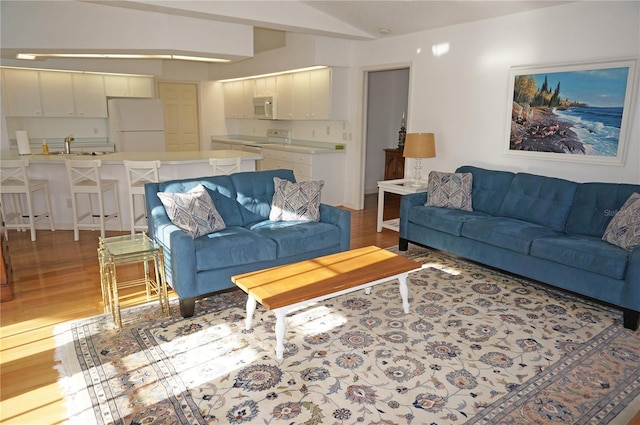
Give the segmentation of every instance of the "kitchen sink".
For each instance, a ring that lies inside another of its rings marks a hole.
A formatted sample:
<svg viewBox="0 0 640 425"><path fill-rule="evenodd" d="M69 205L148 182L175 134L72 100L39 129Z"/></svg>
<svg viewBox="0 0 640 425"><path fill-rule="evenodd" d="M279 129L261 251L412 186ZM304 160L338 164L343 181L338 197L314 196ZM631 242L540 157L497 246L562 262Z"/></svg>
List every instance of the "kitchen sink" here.
<svg viewBox="0 0 640 425"><path fill-rule="evenodd" d="M69 154L64 153L66 152L61 151L59 152L53 152L54 155L59 155L80 156L98 156L107 154L114 153L109 151L105 152L96 151L98 152L79 151L77 152L72 152Z"/></svg>

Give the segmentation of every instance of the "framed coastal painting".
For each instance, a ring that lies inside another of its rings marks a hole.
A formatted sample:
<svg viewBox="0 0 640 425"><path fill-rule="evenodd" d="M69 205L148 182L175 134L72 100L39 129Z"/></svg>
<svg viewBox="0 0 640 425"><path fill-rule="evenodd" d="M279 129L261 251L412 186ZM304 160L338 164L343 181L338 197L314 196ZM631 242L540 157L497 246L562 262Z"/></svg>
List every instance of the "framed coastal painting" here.
<svg viewBox="0 0 640 425"><path fill-rule="evenodd" d="M629 122L632 116L633 97L636 91L636 59L548 66L518 67L511 68L507 118L507 155L542 159L623 165L627 145Z"/></svg>

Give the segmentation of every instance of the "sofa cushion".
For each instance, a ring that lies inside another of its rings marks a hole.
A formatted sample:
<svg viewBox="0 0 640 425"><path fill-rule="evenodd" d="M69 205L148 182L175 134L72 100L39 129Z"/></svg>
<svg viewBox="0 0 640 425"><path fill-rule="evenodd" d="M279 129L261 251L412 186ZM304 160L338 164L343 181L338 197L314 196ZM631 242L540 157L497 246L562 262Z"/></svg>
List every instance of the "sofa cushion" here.
<svg viewBox="0 0 640 425"><path fill-rule="evenodd" d="M263 237L268 238L274 241L277 247L277 258L280 258L299 255L303 253L327 249L336 246L339 242L340 231L337 226L328 223L320 222L298 221L278 221L278 222L267 220L250 226L250 230Z"/></svg>
<svg viewBox="0 0 640 425"><path fill-rule="evenodd" d="M320 206L321 191L325 181L309 181L294 183L274 176L274 192L269 219L273 221L320 221L319 205Z"/></svg>
<svg viewBox="0 0 640 425"><path fill-rule="evenodd" d="M240 205L240 211L242 219L242 226L247 227L254 223L268 219L270 213L272 198L275 190L273 179L275 177L293 182L296 181L292 170L284 169L279 169L275 170L265 170L258 173L252 172L243 172L231 174L229 177L234 185L237 195L237 200Z"/></svg>
<svg viewBox="0 0 640 425"><path fill-rule="evenodd" d="M243 224L239 205L236 200L236 192L231 181L227 175L214 176L177 180L173 180L162 182L158 184L158 190L162 192L166 192L185 193L200 184L206 188L217 210L227 226L239 226Z"/></svg>
<svg viewBox="0 0 640 425"><path fill-rule="evenodd" d="M640 185L607 183L583 183L578 185L570 212L568 217L565 231L569 234L578 234L597 237L598 238L602 237L609 223L627 200L634 192L640 192Z"/></svg>
<svg viewBox="0 0 640 425"><path fill-rule="evenodd" d="M561 234L547 227L515 219L503 217L492 217L490 218L480 218L464 222L461 232L462 236L474 240L506 249L523 254L528 254L533 240L541 237L556 236Z"/></svg>
<svg viewBox="0 0 640 425"><path fill-rule="evenodd" d="M500 208L515 174L511 172L490 170L471 166L462 166L455 171L458 173L473 173L472 196L472 200L473 210L483 212L493 216L497 215Z"/></svg>
<svg viewBox="0 0 640 425"><path fill-rule="evenodd" d="M203 185L198 185L186 193L172 193L160 192L157 194L164 206L171 221L190 236L196 238L214 232L225 229L226 227L225 223L216 209L208 192Z"/></svg>
<svg viewBox="0 0 640 425"><path fill-rule="evenodd" d="M566 222L578 184L567 180L524 173L519 173L513 179L498 215L517 219L549 227L560 232L565 230Z"/></svg>
<svg viewBox="0 0 640 425"><path fill-rule="evenodd" d="M230 267L245 264L276 259L276 246L275 242L245 228L234 226L198 239L194 240L196 258L195 263L196 271L202 271Z"/></svg>
<svg viewBox="0 0 640 425"><path fill-rule="evenodd" d="M617 279L624 279L628 257L627 252L598 238L580 235L566 235L559 237L539 238L532 242L530 255L547 260Z"/></svg>
<svg viewBox="0 0 640 425"><path fill-rule="evenodd" d="M430 206L469 211L473 211L471 193L473 177L472 173L445 173L432 170L429 174L427 191L428 197L425 206Z"/></svg>
<svg viewBox="0 0 640 425"><path fill-rule="evenodd" d="M620 210L615 215L607 227L602 239L605 241L620 247L626 250L631 250L640 243L640 193L633 193Z"/></svg>
<svg viewBox="0 0 640 425"><path fill-rule="evenodd" d="M462 226L466 221L483 217L489 217L485 213L474 211L455 210L436 207L417 206L410 209L408 215L408 221L419 225L456 236L460 236Z"/></svg>

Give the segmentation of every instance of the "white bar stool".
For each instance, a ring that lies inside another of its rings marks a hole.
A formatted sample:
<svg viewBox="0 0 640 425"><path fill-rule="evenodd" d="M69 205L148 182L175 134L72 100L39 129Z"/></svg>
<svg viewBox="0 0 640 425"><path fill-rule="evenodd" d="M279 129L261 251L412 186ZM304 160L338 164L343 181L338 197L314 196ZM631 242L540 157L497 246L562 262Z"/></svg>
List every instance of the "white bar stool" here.
<svg viewBox="0 0 640 425"><path fill-rule="evenodd" d="M100 229L102 238L105 238L105 222L112 219L116 220L118 224L119 230L122 230L122 225L120 217L120 211L118 191L118 181L101 179L99 171L101 164L101 160L65 160L66 167L71 191L72 208L74 224L74 241L79 240L79 229L86 229L95 230ZM114 206L113 211L109 213L106 212L104 202L104 194L109 191L113 193ZM88 211L81 213L79 212L77 195L87 195L88 203ZM94 210L93 197L97 198L98 206L98 211ZM90 218L91 222L81 222L84 220ZM98 217L98 223L94 220Z"/></svg>
<svg viewBox="0 0 640 425"><path fill-rule="evenodd" d="M123 162L126 168L129 194L129 206L131 222L131 235L135 234L136 230L147 231L145 199L144 198L144 187L145 183L159 182L159 169L161 165L160 161L134 161L124 160ZM140 197L141 212L136 213L136 196Z"/></svg>
<svg viewBox="0 0 640 425"><path fill-rule="evenodd" d="M213 169L213 175L226 175L241 171L240 170L241 158L239 157L233 157L229 158L209 158L209 162Z"/></svg>
<svg viewBox="0 0 640 425"><path fill-rule="evenodd" d="M12 208L8 211L6 202L0 202L0 211L4 225L5 237L8 241L8 229L26 230L30 229L31 241L36 241L35 223L41 219L48 218L51 231L55 231L47 179L30 179L27 170L29 163L28 158L19 160L4 160L0 162L0 195L8 195ZM33 192L43 190L46 211L34 212ZM24 209L21 195L24 195Z"/></svg>

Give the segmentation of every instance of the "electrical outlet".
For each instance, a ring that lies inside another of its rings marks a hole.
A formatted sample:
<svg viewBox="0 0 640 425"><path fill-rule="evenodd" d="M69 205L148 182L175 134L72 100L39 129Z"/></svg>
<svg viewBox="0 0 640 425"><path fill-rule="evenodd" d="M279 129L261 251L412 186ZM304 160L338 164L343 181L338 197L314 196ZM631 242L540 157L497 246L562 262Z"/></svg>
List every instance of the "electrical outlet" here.
<svg viewBox="0 0 640 425"><path fill-rule="evenodd" d="M93 131L93 133L97 135L98 133L98 128L94 128Z"/></svg>
<svg viewBox="0 0 640 425"><path fill-rule="evenodd" d="M312 130L312 138L315 138L315 130Z"/></svg>
<svg viewBox="0 0 640 425"><path fill-rule="evenodd" d="M68 208L72 208L72 200L70 199L66 199L66 207Z"/></svg>
<svg viewBox="0 0 640 425"><path fill-rule="evenodd" d="M327 126L326 129L326 135L330 135L330 126Z"/></svg>
<svg viewBox="0 0 640 425"><path fill-rule="evenodd" d="M349 140L348 139L348 134L347 132L343 132L342 136L342 140L345 141Z"/></svg>

